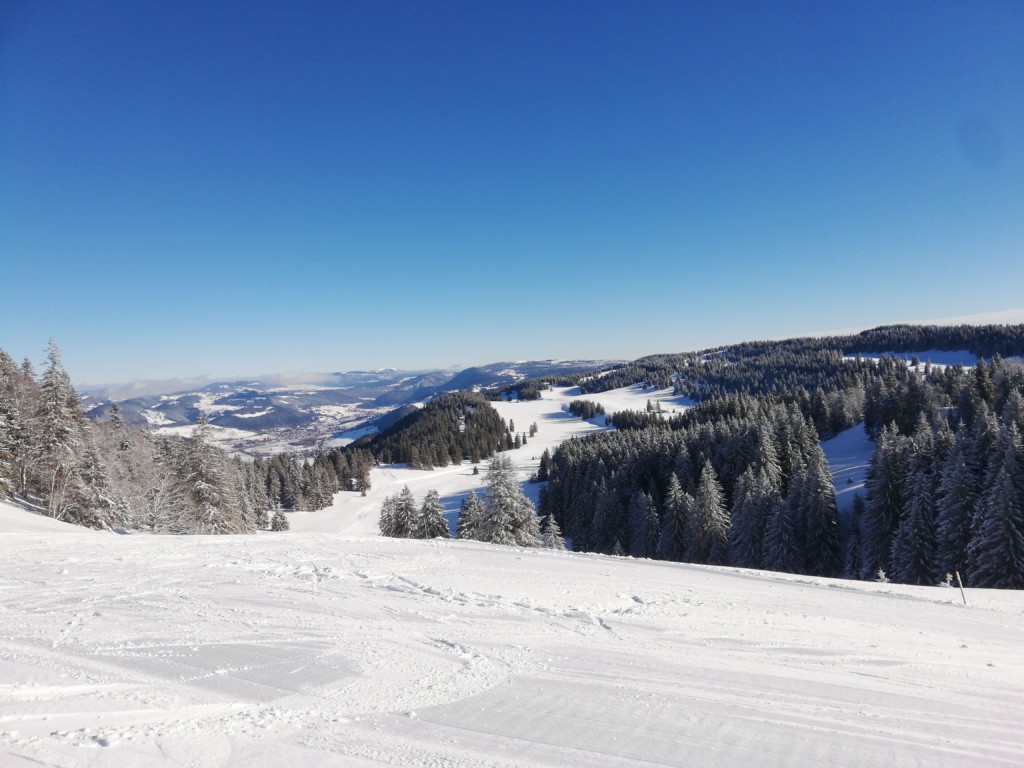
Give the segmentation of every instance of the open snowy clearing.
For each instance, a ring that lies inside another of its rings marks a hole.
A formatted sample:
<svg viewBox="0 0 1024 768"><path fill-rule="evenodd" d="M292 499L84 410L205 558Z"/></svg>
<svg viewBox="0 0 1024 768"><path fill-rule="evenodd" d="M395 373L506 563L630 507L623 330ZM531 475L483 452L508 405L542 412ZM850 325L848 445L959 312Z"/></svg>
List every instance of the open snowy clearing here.
<svg viewBox="0 0 1024 768"><path fill-rule="evenodd" d="M957 590L843 582L591 555L512 549L472 542L394 540L326 534L189 537L114 536L83 531L72 535L0 533L0 764L7 766L466 766L958 766L1017 766L1024 762L1024 669L1018 644L1024 620L1024 593L970 590L965 608Z"/></svg>
<svg viewBox="0 0 1024 768"><path fill-rule="evenodd" d="M654 390L635 386L580 396L578 388L557 388L543 392L542 399L530 401L503 401L491 403L506 422L512 420L517 434L527 434L532 423L537 425L538 431L523 447L505 453L519 469L520 480L525 481L538 470L540 456L546 448L553 451L566 440L606 429L603 415L584 422L567 411L570 401L584 399L601 403L608 414L625 410L644 410L649 400L654 408L660 405L666 417L684 410L691 404L686 398L673 395L672 389ZM479 475L473 475L473 466L468 463L431 470L413 470L403 465L375 467L371 472L371 488L366 497L351 493L336 494L332 507L312 513L289 513L292 530L304 532L343 532L351 534L373 534L377 532L378 513L384 498L398 492L406 484L420 502L430 489L437 489L454 531L454 520L462 500L473 490L481 493L488 463L482 462ZM537 485L525 484L524 491L536 502L539 489Z"/></svg>

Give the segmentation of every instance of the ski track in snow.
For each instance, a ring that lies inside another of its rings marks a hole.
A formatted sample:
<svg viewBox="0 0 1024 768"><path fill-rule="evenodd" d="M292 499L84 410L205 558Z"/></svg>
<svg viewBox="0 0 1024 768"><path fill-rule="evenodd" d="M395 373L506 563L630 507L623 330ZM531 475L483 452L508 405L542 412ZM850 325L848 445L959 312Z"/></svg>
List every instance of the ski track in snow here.
<svg viewBox="0 0 1024 768"><path fill-rule="evenodd" d="M969 590L967 608L954 589L862 583L552 551L503 548L475 542L388 540L373 535L380 499L408 483L418 497L437 487L450 508L483 478L466 465L429 472L377 467L370 495L341 494L329 511L291 515L292 533L217 537L114 536L73 528L0 503L0 532L0 551L0 766L155 766L599 766L1018 766L1024 763L1024 669L1018 643L1024 623L1024 593ZM560 406L577 395L568 389L534 403L497 404L522 432L535 420L541 432L514 455L526 478L542 450L572 434L601 428L562 414ZM612 409L643 407L650 393L635 390L588 396ZM856 431L836 437L835 451L859 462Z"/></svg>

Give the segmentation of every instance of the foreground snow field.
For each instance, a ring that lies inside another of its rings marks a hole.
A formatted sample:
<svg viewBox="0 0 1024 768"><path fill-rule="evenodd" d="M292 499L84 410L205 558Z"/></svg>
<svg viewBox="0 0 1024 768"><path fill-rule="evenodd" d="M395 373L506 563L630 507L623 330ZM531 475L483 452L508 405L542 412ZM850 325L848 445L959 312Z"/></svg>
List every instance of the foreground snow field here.
<svg viewBox="0 0 1024 768"><path fill-rule="evenodd" d="M416 541L309 534L220 537L122 537L84 532L78 535L0 534L0 765L6 766L443 766L749 765L754 766L1010 766L1024 763L1024 667L1020 652L1024 594L969 590L966 608L956 590L842 582L558 552L509 549L471 542Z"/></svg>

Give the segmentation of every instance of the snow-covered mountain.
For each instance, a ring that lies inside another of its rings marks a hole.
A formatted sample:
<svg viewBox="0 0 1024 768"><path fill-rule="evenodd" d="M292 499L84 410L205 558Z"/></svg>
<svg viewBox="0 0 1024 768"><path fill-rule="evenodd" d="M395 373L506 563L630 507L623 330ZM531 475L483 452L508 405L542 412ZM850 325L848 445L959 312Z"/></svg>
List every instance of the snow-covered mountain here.
<svg viewBox="0 0 1024 768"><path fill-rule="evenodd" d="M110 386L86 391L83 398L90 417L103 416L115 400L129 422L147 425L157 433L187 435L201 412L212 426L211 434L219 444L238 452L266 455L284 450L303 451L322 445L344 444L369 431L385 428L406 407L426 400L442 392L506 386L533 377L605 369L619 361L545 360L537 361L502 362L461 370L406 371L395 369L308 374L289 373L251 379L211 382L192 389L160 392L125 398L121 396L137 390L139 385Z"/></svg>

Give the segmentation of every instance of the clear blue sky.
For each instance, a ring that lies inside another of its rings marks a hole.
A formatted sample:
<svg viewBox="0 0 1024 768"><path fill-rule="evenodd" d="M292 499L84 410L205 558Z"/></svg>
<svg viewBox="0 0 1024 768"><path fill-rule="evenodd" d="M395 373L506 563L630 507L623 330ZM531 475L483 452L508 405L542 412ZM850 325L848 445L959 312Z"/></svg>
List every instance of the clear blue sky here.
<svg viewBox="0 0 1024 768"><path fill-rule="evenodd" d="M515 2L194 2L6 1L0 4L0 348L40 360L48 338L55 337L79 385L132 379L382 367L416 368L542 357L633 357L741 340L1024 307L1024 1L933 2Z"/></svg>

